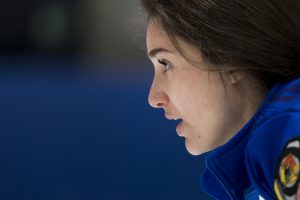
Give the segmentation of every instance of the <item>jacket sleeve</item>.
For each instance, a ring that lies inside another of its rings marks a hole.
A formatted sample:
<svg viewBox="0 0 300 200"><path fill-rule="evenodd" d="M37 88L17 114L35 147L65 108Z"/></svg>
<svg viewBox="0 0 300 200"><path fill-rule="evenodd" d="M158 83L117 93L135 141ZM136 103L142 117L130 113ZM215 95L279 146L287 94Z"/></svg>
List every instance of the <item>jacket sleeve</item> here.
<svg viewBox="0 0 300 200"><path fill-rule="evenodd" d="M249 176L252 182L265 199L277 199L282 200L289 199L300 199L299 179L300 153L300 112L285 112L271 117L260 124L252 133L246 148L245 156L245 160ZM297 198L297 192L299 197Z"/></svg>

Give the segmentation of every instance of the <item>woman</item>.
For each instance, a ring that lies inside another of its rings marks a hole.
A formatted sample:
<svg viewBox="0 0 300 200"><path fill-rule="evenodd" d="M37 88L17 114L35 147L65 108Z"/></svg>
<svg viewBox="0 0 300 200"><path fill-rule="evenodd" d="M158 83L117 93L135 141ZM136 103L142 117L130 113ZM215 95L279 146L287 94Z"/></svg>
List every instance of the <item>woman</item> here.
<svg viewBox="0 0 300 200"><path fill-rule="evenodd" d="M142 4L148 15L147 43L148 55L154 65L155 73L149 96L149 102L152 107L164 109L166 118L170 120L181 120L176 129L179 136L185 138L185 145L189 153L197 155L210 151L207 156L206 168L202 177L202 186L205 191L217 199L300 199L299 173L300 165L300 15L300 0L294 0L141 0Z"/></svg>

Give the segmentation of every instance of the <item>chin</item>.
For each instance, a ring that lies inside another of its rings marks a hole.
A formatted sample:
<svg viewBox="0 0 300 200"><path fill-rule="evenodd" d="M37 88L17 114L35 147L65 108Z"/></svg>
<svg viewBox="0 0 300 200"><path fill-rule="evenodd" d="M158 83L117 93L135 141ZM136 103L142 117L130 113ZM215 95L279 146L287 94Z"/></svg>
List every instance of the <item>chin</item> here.
<svg viewBox="0 0 300 200"><path fill-rule="evenodd" d="M190 154L194 156L198 156L207 152L213 149L214 148L209 148L202 145L196 144L190 141L189 142L186 138L185 145L186 149L188 152Z"/></svg>
<svg viewBox="0 0 300 200"><path fill-rule="evenodd" d="M188 153L194 156L198 156L202 154L204 152L200 152L194 151L192 150L187 148Z"/></svg>
<svg viewBox="0 0 300 200"><path fill-rule="evenodd" d="M204 153L205 153L205 152L195 145L193 145L186 140L185 145L186 149L188 152L190 154L194 156L198 156Z"/></svg>

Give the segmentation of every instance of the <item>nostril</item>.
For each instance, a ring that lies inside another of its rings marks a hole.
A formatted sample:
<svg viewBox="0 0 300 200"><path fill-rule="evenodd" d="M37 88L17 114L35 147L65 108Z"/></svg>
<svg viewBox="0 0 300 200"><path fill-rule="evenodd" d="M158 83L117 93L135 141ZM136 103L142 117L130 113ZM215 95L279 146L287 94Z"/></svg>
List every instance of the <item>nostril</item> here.
<svg viewBox="0 0 300 200"><path fill-rule="evenodd" d="M154 108L162 108L166 107L166 106L168 102L168 95L167 97L166 93L160 91L152 90L151 90L148 97L148 101L151 107L152 106Z"/></svg>
<svg viewBox="0 0 300 200"><path fill-rule="evenodd" d="M157 107L163 107L165 105L163 103L159 103L158 102Z"/></svg>

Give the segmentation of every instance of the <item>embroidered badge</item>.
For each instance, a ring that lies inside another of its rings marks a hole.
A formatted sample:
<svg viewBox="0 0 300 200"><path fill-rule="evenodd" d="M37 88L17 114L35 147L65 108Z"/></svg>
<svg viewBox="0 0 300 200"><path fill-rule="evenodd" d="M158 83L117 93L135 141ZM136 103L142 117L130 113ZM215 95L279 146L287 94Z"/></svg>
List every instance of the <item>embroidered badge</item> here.
<svg viewBox="0 0 300 200"><path fill-rule="evenodd" d="M300 170L299 172L300 166L300 138L296 138L289 141L284 148L279 158L276 169L275 174L274 189L278 200L287 200L291 199L296 200L300 200L300 187L299 183L300 177Z"/></svg>

